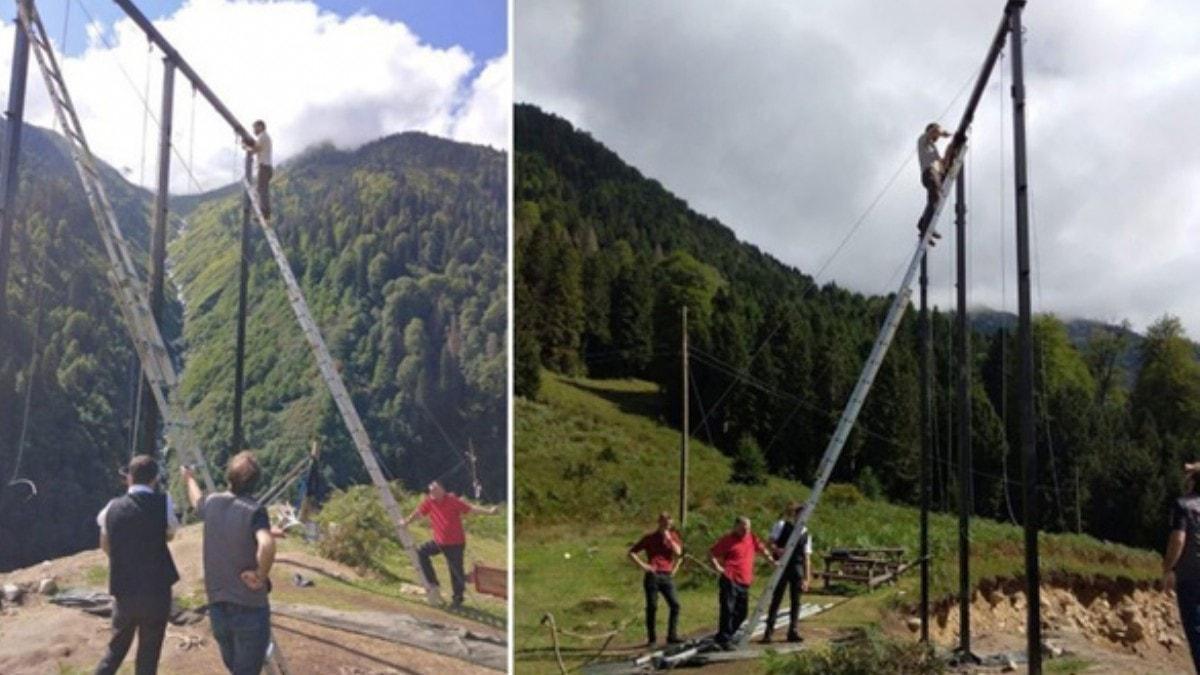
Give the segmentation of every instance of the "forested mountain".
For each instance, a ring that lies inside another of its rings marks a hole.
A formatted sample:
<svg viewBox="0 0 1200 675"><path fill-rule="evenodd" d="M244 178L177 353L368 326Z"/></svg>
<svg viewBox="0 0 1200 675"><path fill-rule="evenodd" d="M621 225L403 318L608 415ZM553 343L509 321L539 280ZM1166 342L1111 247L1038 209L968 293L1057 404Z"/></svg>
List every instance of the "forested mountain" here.
<svg viewBox="0 0 1200 675"><path fill-rule="evenodd" d="M320 147L282 167L273 184L279 232L317 320L350 388L387 473L412 488L440 476L452 490L472 494L468 450L475 452L485 500L503 500L506 481L505 236L506 173L503 153L417 134L385 138L349 153ZM91 215L61 139L49 132L28 127L23 146L22 179L9 288L10 322L0 335L0 481L23 477L37 484L36 498L21 484L0 491L0 571L96 546L95 513L122 486L117 470L128 461L134 391L131 346L104 277L106 264ZM229 453L240 209L235 190L224 189L175 201L175 212L186 214L187 227L173 235L170 261L180 300L172 300L164 330L185 364L182 389L210 460L219 467ZM246 424L247 445L261 452L269 480L296 461L314 439L322 444L326 476L337 486L366 479L359 460L318 376L314 362L286 301L279 273L260 233L255 232L248 322ZM144 262L151 195L103 168L119 219ZM23 453L19 451L25 392L31 393ZM184 302L188 324L179 335Z"/></svg>
<svg viewBox="0 0 1200 675"><path fill-rule="evenodd" d="M515 109L516 387L519 395L536 397L540 368L595 377L643 377L659 383L663 416L675 424L681 420L681 308L687 307L692 386L691 431L752 468L763 463L774 474L809 481L878 330L890 298L862 296L830 283L816 289L810 277L737 240L731 229L699 213L567 121L525 104ZM1044 526L1145 546L1161 545L1167 501L1179 491L1180 463L1196 453L1189 443L1200 429L1200 365L1177 319L1165 315L1139 342L1127 329L1094 324L1085 338L1051 315L1035 321L1040 496ZM834 480L856 483L865 493L915 503L920 430L916 320L909 312L835 472ZM972 331L972 438L976 514L999 519L1021 519L1021 464L1017 446L1014 337L1000 316ZM955 508L958 449L954 446L952 315L933 313L934 375L934 502L941 509ZM1127 373L1131 348L1141 369Z"/></svg>
<svg viewBox="0 0 1200 675"><path fill-rule="evenodd" d="M506 161L502 152L408 132L377 141L350 152L319 146L287 165L272 183L275 226L309 303L388 472L414 489L439 476L451 490L471 495L472 477L467 453L474 451L484 499L499 501L506 497ZM255 231L248 298L245 424L246 444L259 450L271 472L280 473L304 455L312 439L321 442L327 474L336 485L367 478L288 303L279 271L260 232ZM187 228L170 246L174 277L183 292L188 363L182 388L198 429L219 466L228 455L231 435L241 202L238 195L219 190L186 214Z"/></svg>
<svg viewBox="0 0 1200 675"><path fill-rule="evenodd" d="M130 445L128 435L134 386L133 351L104 277L108 262L65 144L49 131L27 126L23 134L19 193L16 205L6 321L0 327L0 487L0 571L96 545L95 514L119 487L118 467L127 461ZM125 181L112 168L102 167L109 194L138 260L145 260L148 194ZM170 307L164 332L170 340L177 324L178 308ZM25 483L12 484L17 478L33 481L38 492L35 498Z"/></svg>

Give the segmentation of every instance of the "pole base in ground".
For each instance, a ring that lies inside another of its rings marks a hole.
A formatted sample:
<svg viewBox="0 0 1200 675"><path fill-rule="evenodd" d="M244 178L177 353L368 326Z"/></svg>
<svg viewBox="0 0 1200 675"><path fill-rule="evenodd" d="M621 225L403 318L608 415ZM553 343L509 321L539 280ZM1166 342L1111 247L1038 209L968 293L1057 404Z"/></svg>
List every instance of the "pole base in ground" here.
<svg viewBox="0 0 1200 675"><path fill-rule="evenodd" d="M952 667L958 667L970 665L980 666L984 664L984 658L969 650L955 649L948 659L948 665Z"/></svg>

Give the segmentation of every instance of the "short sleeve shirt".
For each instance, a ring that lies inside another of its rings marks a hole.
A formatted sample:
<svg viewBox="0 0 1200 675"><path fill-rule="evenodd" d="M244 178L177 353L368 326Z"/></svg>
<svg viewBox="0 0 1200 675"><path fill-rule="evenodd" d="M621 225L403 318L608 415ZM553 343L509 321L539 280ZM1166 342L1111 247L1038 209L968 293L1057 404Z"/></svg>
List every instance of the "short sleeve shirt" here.
<svg viewBox="0 0 1200 675"><path fill-rule="evenodd" d="M724 570L723 576L738 585L748 586L752 583L754 559L760 544L751 532L739 537L730 532L718 540L710 550L710 555L719 561Z"/></svg>
<svg viewBox="0 0 1200 675"><path fill-rule="evenodd" d="M921 172L923 172L932 167L936 166L940 169L941 157L936 145L935 141L928 140L924 134L918 137L917 148L918 155Z"/></svg>
<svg viewBox="0 0 1200 675"><path fill-rule="evenodd" d="M440 499L425 498L418 508L418 513L429 517L435 543L445 546L460 546L465 544L465 535L462 523L462 515L470 512L471 506L452 493L448 493Z"/></svg>
<svg viewBox="0 0 1200 675"><path fill-rule="evenodd" d="M240 573L257 568L257 531L270 529L269 517L265 508L251 497L236 496L229 492L204 495L196 507L197 514L204 522L203 554L205 588L210 603L225 602L248 607L269 607L268 589L252 590L241 581Z"/></svg>
<svg viewBox="0 0 1200 675"><path fill-rule="evenodd" d="M657 573L669 573L673 570L676 553L668 544L663 534L656 530L645 535L630 549L630 553L646 552L651 568ZM669 531L664 535L677 545L681 546L681 541L677 533Z"/></svg>
<svg viewBox="0 0 1200 675"><path fill-rule="evenodd" d="M255 153L257 157L257 163L262 166L273 166L272 161L272 155L273 151L272 144L272 140L269 134L265 130L256 137Z"/></svg>
<svg viewBox="0 0 1200 675"><path fill-rule="evenodd" d="M1192 494L1176 500L1172 507L1170 526L1172 531L1183 531L1186 535L1184 547L1180 558L1175 567L1176 576L1177 580L1184 581L1200 580L1200 495Z"/></svg>

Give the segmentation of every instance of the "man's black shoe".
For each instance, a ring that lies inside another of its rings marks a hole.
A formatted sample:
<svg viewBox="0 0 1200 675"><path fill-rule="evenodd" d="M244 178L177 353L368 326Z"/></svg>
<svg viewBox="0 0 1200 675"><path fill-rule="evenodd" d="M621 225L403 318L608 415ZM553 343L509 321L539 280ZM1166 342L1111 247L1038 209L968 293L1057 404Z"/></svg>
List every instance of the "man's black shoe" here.
<svg viewBox="0 0 1200 675"><path fill-rule="evenodd" d="M719 645L722 650L728 652L736 651L738 649L737 645L731 642L726 642Z"/></svg>
<svg viewBox="0 0 1200 675"><path fill-rule="evenodd" d="M793 632L787 635L787 641L790 643L799 643L804 641L803 637L798 634Z"/></svg>
<svg viewBox="0 0 1200 675"><path fill-rule="evenodd" d="M685 641L677 636L673 636L667 638L667 644L683 644Z"/></svg>

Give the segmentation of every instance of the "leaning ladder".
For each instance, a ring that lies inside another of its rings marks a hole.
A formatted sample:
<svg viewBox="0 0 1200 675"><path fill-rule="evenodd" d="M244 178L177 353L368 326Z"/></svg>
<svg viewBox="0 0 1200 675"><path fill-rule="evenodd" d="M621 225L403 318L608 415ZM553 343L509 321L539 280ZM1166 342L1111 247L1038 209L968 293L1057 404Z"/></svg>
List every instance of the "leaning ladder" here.
<svg viewBox="0 0 1200 675"><path fill-rule="evenodd" d="M288 300L314 355L321 376L328 388L367 470L394 525L398 536L425 590L429 602L436 605L442 603L438 588L424 574L413 538L406 525L400 508L381 469L364 426L338 369L313 318L278 237L264 217L256 188L247 180L243 180L243 187L252 204L252 211L263 232L285 283Z"/></svg>
<svg viewBox="0 0 1200 675"><path fill-rule="evenodd" d="M141 363L141 368L163 418L167 436L172 446L188 455L199 468L207 490L213 491L214 485L209 469L193 432L184 406L177 393L178 378L161 333L149 307L147 290L140 278L108 197L69 94L47 33L31 0L18 0L18 23L27 36L46 85L48 93L71 150L71 155L95 219L110 264L107 275L123 319Z"/></svg>
<svg viewBox="0 0 1200 675"><path fill-rule="evenodd" d="M801 538L799 534L804 530L821 497L883 361L891 345L910 300L913 281L931 240L939 216L950 193L950 189L962 168L962 161L967 149L965 145L957 147L951 167L943 181L936 205L929 217L929 223L914 252L907 270L860 376L830 440L817 471L817 476L803 510L796 520L781 560L790 560ZM774 592L781 580L786 566L781 565L775 569L754 610L735 638L742 647L747 644L751 636L745 626L756 626L761 619Z"/></svg>

